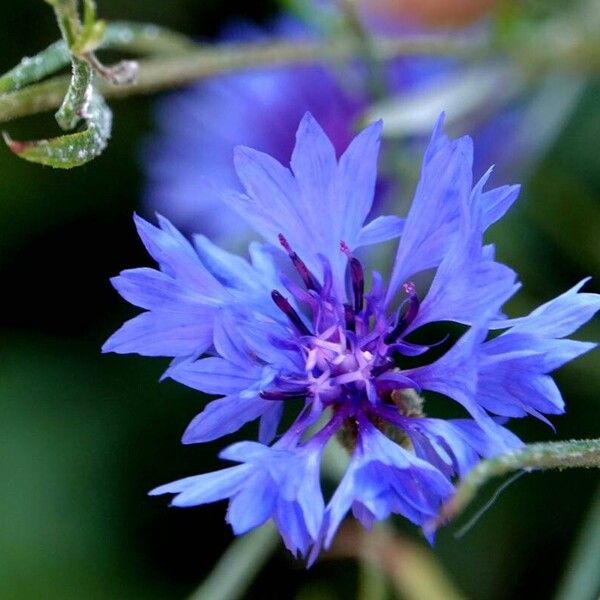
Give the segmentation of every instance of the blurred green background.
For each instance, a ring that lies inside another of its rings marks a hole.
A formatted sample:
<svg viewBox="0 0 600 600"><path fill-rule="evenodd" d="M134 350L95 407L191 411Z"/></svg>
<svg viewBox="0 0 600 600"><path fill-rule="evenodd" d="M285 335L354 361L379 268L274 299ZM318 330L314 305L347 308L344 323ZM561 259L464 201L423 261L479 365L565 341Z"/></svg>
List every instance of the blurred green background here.
<svg viewBox="0 0 600 600"><path fill-rule="evenodd" d="M134 314L112 289L107 278L125 268L149 263L134 233L130 215L139 206L142 177L138 144L153 128L151 97L111 102L116 117L112 141L105 155L82 168L65 173L25 163L0 148L0 274L2 286L0 367L0 598L180 598L192 592L231 541L222 504L182 511L167 508L165 498L148 498L147 490L160 483L216 467L220 442L199 447L179 445L180 434L204 401L197 393L172 382L157 383L167 361L99 354L100 345L124 319ZM588 274L595 278L587 289L599 292L600 268L600 86L590 83L556 141L527 180L519 204L492 232L500 256L520 273L525 290L508 310L518 314L566 289ZM513 484L465 537L456 540L452 528L441 532L433 552L457 586L469 599L550 598L560 579L599 478L595 470L529 474ZM155 22L198 37L212 37L232 16L264 21L277 10L271 2L169 0L99 1L101 17ZM280 549L252 585L247 598L350 598L356 583L358 570L352 562L324 561L307 571ZM6 70L58 37L51 10L40 0L14 0L3 4L0 22L0 70ZM600 353L596 351L556 374L568 406L567 416L554 419L559 439L597 436ZM50 114L4 125L14 137L33 138L58 132ZM554 433L541 423L530 420L514 427L527 441L554 439ZM579 339L599 339L598 321L582 330ZM398 523L400 530L425 547L417 531ZM495 490L494 484L483 491L486 498Z"/></svg>

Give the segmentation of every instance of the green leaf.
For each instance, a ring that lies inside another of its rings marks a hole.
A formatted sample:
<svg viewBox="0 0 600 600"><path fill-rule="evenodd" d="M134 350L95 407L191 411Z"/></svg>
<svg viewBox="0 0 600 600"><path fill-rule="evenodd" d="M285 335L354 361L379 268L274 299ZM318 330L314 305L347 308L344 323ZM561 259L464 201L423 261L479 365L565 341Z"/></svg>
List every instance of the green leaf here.
<svg viewBox="0 0 600 600"><path fill-rule="evenodd" d="M112 123L112 114L102 97L94 88L89 88L90 99L83 108L82 117L86 122L87 126L85 130L50 139L31 141L20 141L12 140L5 132L3 136L10 150L18 156L28 161L62 169L68 169L82 165L90 161L102 153L106 146L110 135Z"/></svg>
<svg viewBox="0 0 600 600"><path fill-rule="evenodd" d="M77 0L46 0L53 6L64 40L64 47L72 65L72 76L68 88L61 105L55 116L58 124L63 130L72 131L82 119L86 124L85 130L54 138L32 141L14 141L4 132L3 137L12 152L26 160L56 168L67 169L79 166L88 162L100 154L105 148L111 133L112 121L112 114L101 95L93 87L94 62L88 58L93 56L92 51L101 43L105 30L104 23L96 21L96 9L94 0L84 0L84 21L82 25L79 17ZM64 57L62 50L56 45L47 50L43 59L38 59L38 68L28 70L17 84L21 85L24 78L45 74L48 68L57 66ZM15 74L10 78L4 78L5 88L15 84ZM89 52L88 56L82 52Z"/></svg>
<svg viewBox="0 0 600 600"><path fill-rule="evenodd" d="M94 0L84 0L84 8L83 23L78 33L77 38L70 48L74 55L81 55L87 53L92 52L98 48L102 42L106 31L106 22L97 20L96 17L96 6Z"/></svg>
<svg viewBox="0 0 600 600"><path fill-rule="evenodd" d="M36 56L23 58L19 64L0 77L0 94L16 91L31 83L35 82L57 71L70 63L70 54L63 40L54 43Z"/></svg>
<svg viewBox="0 0 600 600"><path fill-rule="evenodd" d="M92 91L92 79L93 75L91 66L85 61L74 56L72 58L72 75L69 87L61 105L55 116L57 122L62 129L68 131L74 129L80 121L85 110L86 103L90 102Z"/></svg>

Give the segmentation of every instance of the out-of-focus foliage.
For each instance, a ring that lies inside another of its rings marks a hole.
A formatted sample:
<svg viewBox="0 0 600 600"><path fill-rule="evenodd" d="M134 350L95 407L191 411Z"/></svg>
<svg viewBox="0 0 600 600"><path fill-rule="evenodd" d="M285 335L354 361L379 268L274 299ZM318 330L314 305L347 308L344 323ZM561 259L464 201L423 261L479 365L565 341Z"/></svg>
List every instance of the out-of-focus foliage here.
<svg viewBox="0 0 600 600"><path fill-rule="evenodd" d="M187 422L203 403L201 396L178 385L156 382L164 365L137 357L99 356L100 344L129 313L111 290L107 277L145 260L129 218L140 202L139 143L152 127L151 97L112 104L116 119L110 151L89 165L65 174L18 161L6 151L0 152L0 268L3 285L0 378L0 598L150 598L181 597L195 589L231 541L220 505L189 511L168 510L162 498L146 498L146 491L158 483L216 467L215 446L181 447L177 442ZM591 82L551 148L545 152L525 181L522 199L508 217L491 231L500 257L519 271L529 295L520 294L510 308L517 315L563 291L589 273L594 277L589 290L600 291L600 155L596 149L600 133L600 85ZM598 483L596 471L533 474L512 485L466 536L456 540L450 530L440 532L434 553L465 597L499 600L517 597L552 597ZM265 19L277 9L270 3L170 0L168 10L162 0L101 1L102 18L153 21L199 38L214 36L229 18ZM359 570L352 561L323 561L307 572L279 551L256 579L246 598L297 598L306 600L349 597L359 581ZM600 355L594 352L562 370L557 378L568 405L567 415L556 420L559 439L597 436ZM2 9L0 24L0 70L5 71L35 48L42 48L57 38L56 27L46 5L38 0L22 0ZM22 140L56 127L51 114L11 123L11 133ZM517 423L518 433L528 441L555 439L552 431L537 422ZM599 339L600 325L596 321L583 331L585 339ZM417 534L407 528L405 534L417 539ZM493 483L483 493L494 493Z"/></svg>

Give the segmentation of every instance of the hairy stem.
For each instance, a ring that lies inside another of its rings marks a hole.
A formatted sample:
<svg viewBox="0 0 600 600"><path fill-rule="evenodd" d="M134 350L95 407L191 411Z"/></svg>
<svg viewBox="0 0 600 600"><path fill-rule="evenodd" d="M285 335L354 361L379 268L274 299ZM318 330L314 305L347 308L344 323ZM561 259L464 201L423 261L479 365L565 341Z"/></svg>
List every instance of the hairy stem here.
<svg viewBox="0 0 600 600"><path fill-rule="evenodd" d="M466 477L458 486L455 494L442 508L437 518L427 525L427 529L434 530L441 525L453 519L462 512L475 496L481 487L491 479L514 471L521 470L580 468L587 468L600 467L600 438L590 440L573 440L569 441L531 444L513 452L480 462Z"/></svg>

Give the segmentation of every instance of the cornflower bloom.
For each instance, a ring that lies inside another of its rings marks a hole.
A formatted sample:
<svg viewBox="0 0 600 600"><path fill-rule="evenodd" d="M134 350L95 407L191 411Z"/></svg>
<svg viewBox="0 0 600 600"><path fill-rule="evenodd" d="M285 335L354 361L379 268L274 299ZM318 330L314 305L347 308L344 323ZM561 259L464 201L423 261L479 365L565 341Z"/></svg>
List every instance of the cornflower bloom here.
<svg viewBox="0 0 600 600"><path fill-rule="evenodd" d="M125 299L147 311L124 324L106 343L103 350L174 358L165 375L204 393L219 395L192 421L183 436L183 443L207 442L233 432L249 421L260 419L259 442L237 442L223 451L221 457L239 464L160 486L150 494L172 493L174 506L192 506L229 498L228 521L238 535L273 519L290 551L315 558L322 546L329 546L342 519L350 511L367 527L395 512L421 526L427 523L453 491L453 478L463 476L479 459L520 446L520 440L498 422L509 417L562 413L565 406L548 372L592 348L593 344L563 339L600 309L600 295L579 292L584 282L523 318L508 320L500 308L518 289L515 272L495 260L493 246L483 244L484 230L503 216L518 196L519 186L506 186L484 191L489 173L472 185L472 141L467 137L450 141L443 132L443 118L438 121L427 149L414 199L406 219L386 215L365 223L373 202L381 126L379 121L358 134L338 161L332 144L310 113L300 122L289 170L267 154L244 147L235 148L234 163L245 193L232 191L224 199L265 241L249 245L250 261L222 250L200 234L189 241L161 216L158 228L136 216L139 235L161 270L142 268L122 272L112 283ZM350 454L348 469L327 503L320 489L320 467L324 448L336 436ZM368 275L356 251L401 236L387 285L379 272ZM440 357L436 340L418 345L411 334L429 323L458 323L465 331ZM465 408L465 418L447 420L424 416L420 392L435 392ZM286 431L278 431L284 406L295 419ZM434 271L429 287L416 284L418 274Z"/></svg>

